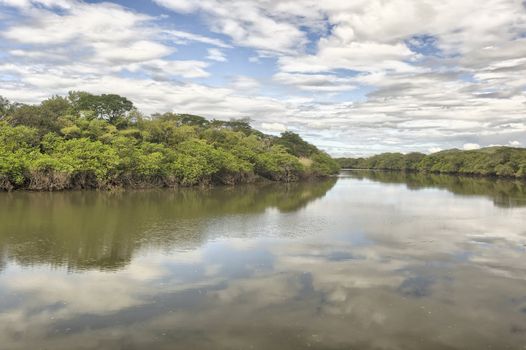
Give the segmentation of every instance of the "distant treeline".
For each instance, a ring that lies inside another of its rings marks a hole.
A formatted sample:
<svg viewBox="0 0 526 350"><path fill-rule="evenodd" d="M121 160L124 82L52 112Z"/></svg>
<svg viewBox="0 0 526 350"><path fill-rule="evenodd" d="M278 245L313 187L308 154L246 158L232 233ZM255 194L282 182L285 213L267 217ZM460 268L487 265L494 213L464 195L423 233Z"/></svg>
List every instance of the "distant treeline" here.
<svg viewBox="0 0 526 350"><path fill-rule="evenodd" d="M522 148L502 147L490 147L477 150L462 151L456 149L443 151L427 155L420 153L411 153L407 154L395 153L385 153L366 158L340 158L336 159L342 168L353 169L370 169L404 171L414 171L435 173L492 176L526 178L526 149Z"/></svg>
<svg viewBox="0 0 526 350"><path fill-rule="evenodd" d="M266 179L274 181L290 182L309 177L322 177L338 172L340 166L329 155L303 140L300 136L292 132L284 132L279 137L264 134L252 128L248 119L224 121L218 120L208 120L198 115L169 113L144 116L124 97L115 94L95 95L85 92L70 92L67 97L54 96L38 105L14 104L0 96L0 190L24 189L37 190L54 190L88 188L135 187L161 187L188 186L202 184L234 184Z"/></svg>

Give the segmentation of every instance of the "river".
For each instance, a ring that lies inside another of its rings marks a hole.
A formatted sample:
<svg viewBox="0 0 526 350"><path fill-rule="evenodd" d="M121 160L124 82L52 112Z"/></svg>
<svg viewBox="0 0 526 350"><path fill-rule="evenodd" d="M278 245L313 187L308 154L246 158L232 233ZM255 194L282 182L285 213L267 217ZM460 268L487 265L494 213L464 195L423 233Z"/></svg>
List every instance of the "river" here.
<svg viewBox="0 0 526 350"><path fill-rule="evenodd" d="M362 171L343 171L339 177L315 182L187 189L110 192L0 193L0 349L428 349L523 349L526 342L526 183L517 181Z"/></svg>

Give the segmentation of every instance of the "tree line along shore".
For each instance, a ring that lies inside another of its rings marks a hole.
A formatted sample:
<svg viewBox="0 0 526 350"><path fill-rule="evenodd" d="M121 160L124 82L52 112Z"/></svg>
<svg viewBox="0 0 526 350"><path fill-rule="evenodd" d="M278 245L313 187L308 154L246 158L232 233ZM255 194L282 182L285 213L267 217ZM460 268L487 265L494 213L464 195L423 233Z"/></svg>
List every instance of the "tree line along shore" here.
<svg viewBox="0 0 526 350"><path fill-rule="evenodd" d="M341 168L352 169L370 169L415 172L421 172L464 175L491 176L526 179L526 149L500 146L495 146L474 150L461 150L455 149L438 152L427 155L420 153L410 153L406 154L396 153L385 153L366 158L336 158Z"/></svg>
<svg viewBox="0 0 526 350"><path fill-rule="evenodd" d="M279 136L267 135L251 127L249 119L223 121L190 114L165 113L148 116L141 114L127 98L114 94L95 95L85 92L74 91L65 96L54 96L36 105L19 104L0 97L0 190L14 190L18 189L37 190L93 189L167 187L219 184L230 185L260 181L292 182L308 178L325 177L337 173L340 168L506 177L526 179L526 149L498 146L466 151L452 149L427 155L422 153L385 153L366 158L333 158L313 145L303 140L298 134L288 131Z"/></svg>
<svg viewBox="0 0 526 350"><path fill-rule="evenodd" d="M141 114L127 98L113 94L96 95L85 92L70 92L67 97L54 96L36 105L13 103L0 96L0 190L26 189L30 190L105 189L124 187L168 187L200 185L249 183L261 180L291 182L307 178L328 176L339 172L339 164L327 154L292 132L285 132L278 136L268 135L252 128L248 119L224 121L220 120L208 120L200 116L189 114L166 113L147 116Z"/></svg>

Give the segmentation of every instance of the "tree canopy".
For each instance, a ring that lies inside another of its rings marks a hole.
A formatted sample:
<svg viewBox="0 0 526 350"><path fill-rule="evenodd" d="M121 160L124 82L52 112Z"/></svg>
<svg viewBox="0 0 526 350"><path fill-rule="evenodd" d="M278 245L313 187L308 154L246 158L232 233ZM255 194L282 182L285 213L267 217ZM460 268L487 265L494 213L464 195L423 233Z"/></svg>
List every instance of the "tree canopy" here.
<svg viewBox="0 0 526 350"><path fill-rule="evenodd" d="M115 94L109 94L95 95L84 92L70 92L69 99L75 111L79 112L84 111L90 111L95 113L98 118L107 120L112 124L121 124L127 119L127 113L131 111L134 108L133 103L126 98Z"/></svg>
<svg viewBox="0 0 526 350"><path fill-rule="evenodd" d="M139 113L127 98L113 94L94 95L86 92L75 91L66 97L54 96L36 105L14 104L0 98L0 189L57 190L75 188L109 188L119 186L145 187L154 186L184 186L214 184L232 184L255 181L259 179L288 182L308 177L319 177L336 173L340 166L328 155L305 141L297 134L287 132L278 137L264 134L252 128L248 118L227 121L209 120L201 116L190 114L166 113L146 117Z"/></svg>

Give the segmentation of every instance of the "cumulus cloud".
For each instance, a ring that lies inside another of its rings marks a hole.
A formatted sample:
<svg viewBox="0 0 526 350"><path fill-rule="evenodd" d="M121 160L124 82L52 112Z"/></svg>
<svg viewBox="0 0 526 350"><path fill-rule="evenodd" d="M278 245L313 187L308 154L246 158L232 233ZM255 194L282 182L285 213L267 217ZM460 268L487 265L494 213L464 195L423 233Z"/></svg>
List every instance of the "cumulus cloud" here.
<svg viewBox="0 0 526 350"><path fill-rule="evenodd" d="M231 79L230 87L238 91L253 91L261 87L261 85L258 80L245 76L236 76Z"/></svg>
<svg viewBox="0 0 526 350"><path fill-rule="evenodd" d="M225 62L228 60L227 59L224 53L220 50L216 48L209 48L208 50L208 54L206 57L207 59L216 61L221 62Z"/></svg>
<svg viewBox="0 0 526 350"><path fill-rule="evenodd" d="M223 41L218 39L192 33L182 31L172 30L164 30L163 32L167 37L167 38L172 40L179 44L187 44L190 42L197 42L211 45L223 48L232 48L232 46L228 44Z"/></svg>
<svg viewBox="0 0 526 350"><path fill-rule="evenodd" d="M251 47L270 52L291 52L307 43L306 34L293 23L284 18L280 18L268 12L267 3L258 1L250 2L238 0L225 2L218 0L189 1L185 0L153 0L158 4L178 12L185 13L199 12L203 13L212 31L230 36L236 44Z"/></svg>
<svg viewBox="0 0 526 350"><path fill-rule="evenodd" d="M280 72L273 76L274 81L284 84L295 86L302 90L313 91L323 91L328 92L347 91L352 90L357 87L357 83L353 79L340 77L330 74L310 74L296 73Z"/></svg>
<svg viewBox="0 0 526 350"><path fill-rule="evenodd" d="M516 147L526 144L526 34L526 9L520 0L457 1L377 0L338 1L292 0L219 1L155 0L168 14L184 14L204 29L196 33L180 30L167 21L110 2L94 3L72 0L2 0L0 6L15 9L18 15L4 20L1 36L5 49L0 66L0 94L25 102L35 102L52 94L82 89L98 92L114 91L128 96L147 112L171 109L203 114L208 117L251 116L257 125L284 130L275 124L285 125L335 155L367 155L384 151L421 152L476 145L507 144ZM211 61L221 62L222 72L215 71Z"/></svg>
<svg viewBox="0 0 526 350"><path fill-rule="evenodd" d="M37 7L22 10L26 16L24 21L18 24L14 24L1 34L4 38L24 44L36 44L45 50L45 45L64 44L82 45L111 44L113 49L126 48L126 43L132 44L145 40L153 34L147 26L147 22L153 18L146 15L140 14L111 3L91 4L70 1L69 6L60 13Z"/></svg>
<svg viewBox="0 0 526 350"><path fill-rule="evenodd" d="M157 59L153 60L148 60L124 66L124 68L134 72L138 72L140 71L149 73L155 80L166 80L173 77L196 78L206 77L210 74L205 70L208 65L207 63L201 61L187 60L166 60Z"/></svg>

